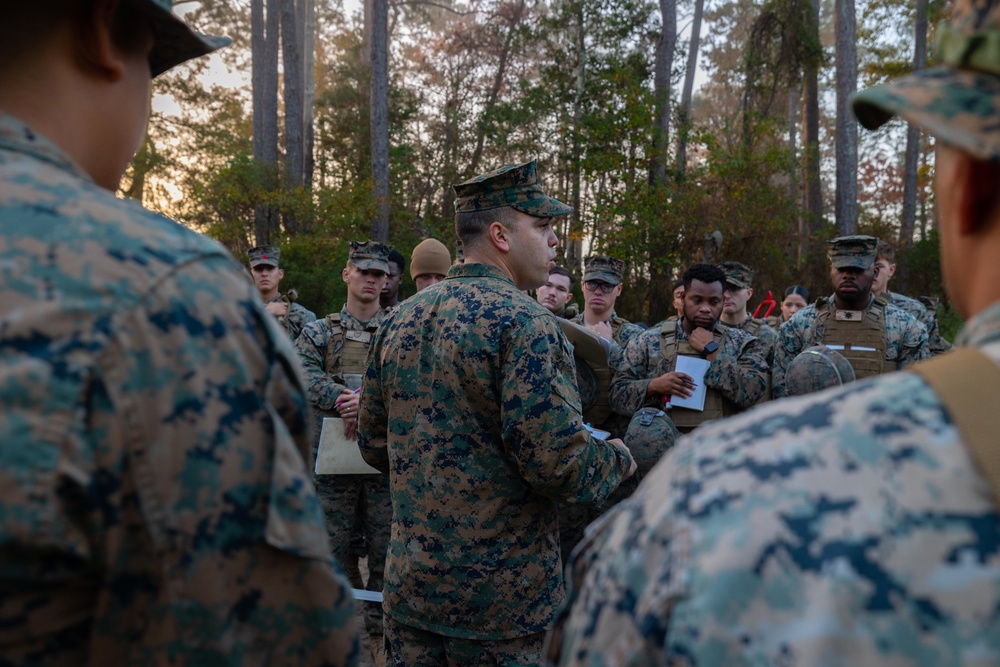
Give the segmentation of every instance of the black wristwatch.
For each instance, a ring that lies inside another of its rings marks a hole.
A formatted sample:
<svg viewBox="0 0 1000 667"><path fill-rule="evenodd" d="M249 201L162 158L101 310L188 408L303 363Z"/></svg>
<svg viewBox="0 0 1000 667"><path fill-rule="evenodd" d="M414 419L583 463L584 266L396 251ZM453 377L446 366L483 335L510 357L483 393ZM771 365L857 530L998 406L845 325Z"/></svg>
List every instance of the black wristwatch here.
<svg viewBox="0 0 1000 667"><path fill-rule="evenodd" d="M716 352L719 348L718 344L713 340L708 343L704 348L700 355L703 359Z"/></svg>

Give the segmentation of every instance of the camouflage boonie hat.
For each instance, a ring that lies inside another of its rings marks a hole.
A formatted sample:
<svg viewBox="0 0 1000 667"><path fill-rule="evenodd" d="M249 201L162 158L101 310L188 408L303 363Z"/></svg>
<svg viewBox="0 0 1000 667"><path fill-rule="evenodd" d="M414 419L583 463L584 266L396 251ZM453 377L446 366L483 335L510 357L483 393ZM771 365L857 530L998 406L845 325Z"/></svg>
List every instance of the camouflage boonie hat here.
<svg viewBox="0 0 1000 667"><path fill-rule="evenodd" d="M799 396L820 391L854 381L856 377L855 372L849 361L838 352L823 345L818 345L806 349L792 360L787 368L785 380L788 396Z"/></svg>
<svg viewBox="0 0 1000 667"><path fill-rule="evenodd" d="M508 165L453 186L456 195L455 206L456 213L482 211L508 206L534 217L555 217L570 213L574 209L544 194L538 178L536 160L522 164Z"/></svg>
<svg viewBox="0 0 1000 667"><path fill-rule="evenodd" d="M584 281L599 280L612 285L617 285L622 283L622 278L626 265L624 261L603 255L589 255L585 260Z"/></svg>
<svg viewBox="0 0 1000 667"><path fill-rule="evenodd" d="M860 235L854 235L835 238L828 241L828 256L832 266L837 269L853 267L865 270L873 266L876 259L876 250L878 239L870 236Z"/></svg>
<svg viewBox="0 0 1000 667"><path fill-rule="evenodd" d="M175 66L193 58L208 54L231 43L229 38L201 34L196 32L172 12L172 0L141 0L134 5L150 18L154 37L154 43L149 58L152 77L156 77Z"/></svg>
<svg viewBox="0 0 1000 667"><path fill-rule="evenodd" d="M940 66L916 72L861 92L852 101L853 110L860 123L868 129L876 129L896 115L936 137L946 144L982 160L1000 160L1000 32L1000 0L955 0L950 16L950 22L942 22L937 29L934 50Z"/></svg>
<svg viewBox="0 0 1000 667"><path fill-rule="evenodd" d="M360 270L372 270L381 271L388 275L390 271L388 264L388 257L392 247L382 243L369 241L361 242L352 240L349 258L351 263Z"/></svg>
<svg viewBox="0 0 1000 667"><path fill-rule="evenodd" d="M249 262L251 268L261 265L268 265L280 267L280 249L271 245L266 245L253 248L248 251Z"/></svg>
<svg viewBox="0 0 1000 667"><path fill-rule="evenodd" d="M725 273L727 285L733 285L740 289L751 288L755 275L755 270L748 266L738 262L722 262L719 266Z"/></svg>

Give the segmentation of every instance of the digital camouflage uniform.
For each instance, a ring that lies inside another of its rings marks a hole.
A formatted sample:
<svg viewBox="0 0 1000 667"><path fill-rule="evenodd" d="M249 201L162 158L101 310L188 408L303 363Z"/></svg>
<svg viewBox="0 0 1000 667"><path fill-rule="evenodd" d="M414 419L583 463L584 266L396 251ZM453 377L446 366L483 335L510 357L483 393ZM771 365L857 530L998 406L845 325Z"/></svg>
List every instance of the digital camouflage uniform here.
<svg viewBox="0 0 1000 667"><path fill-rule="evenodd" d="M618 444L594 440L584 428L571 349L554 315L516 287L504 271L488 264L468 263L452 267L446 280L411 297L388 316L376 339L363 389L359 432L362 454L371 465L390 474L393 506L392 532L386 565L385 604L388 631L420 640L416 649L389 638L393 651L426 652L436 642L498 657L492 646L498 642L516 655L499 664L540 658L541 642L564 595L556 507L556 501L599 502L614 490L629 471L632 459ZM504 168L455 187L457 212L493 209L508 204L528 214L543 217L562 215L571 210L541 192L534 163ZM442 665L445 657L439 654L432 661Z"/></svg>
<svg viewBox="0 0 1000 667"><path fill-rule="evenodd" d="M890 291L888 294L890 303L906 311L925 326L928 336L928 350L932 356L951 351L955 348L951 343L942 337L940 333L935 310L930 309L918 300Z"/></svg>
<svg viewBox="0 0 1000 667"><path fill-rule="evenodd" d="M630 495L638 485L638 480L634 475L622 483L606 501L598 505L559 504L559 519L561 552L564 563L583 537L586 526L615 504ZM584 280L598 280L614 285L621 284L625 265L623 261L603 255L592 255L585 258ZM611 350L609 354L609 368L613 372L628 342L642 332L642 328L613 313L607 322L612 329ZM622 438L625 434L630 419L613 413L604 423L592 425L610 433L610 437ZM584 313L580 312L569 321L585 327ZM578 383L583 383L578 372Z"/></svg>
<svg viewBox="0 0 1000 667"><path fill-rule="evenodd" d="M363 530L369 576L365 589L380 592L383 587L385 558L392 512L389 494L389 480L386 474L346 474L342 475L318 475L314 477L335 558L350 572L357 569L357 545L353 554L350 541L357 521ZM339 313L339 325L344 334L335 336L327 317L306 325L295 343L305 371L308 397L316 409L313 454L314 459L323 417L338 417L335 404L342 391L348 388L347 379L341 373L339 361L348 331L366 333L373 338L387 311L380 309L368 323L361 322L352 316L345 305ZM383 632L382 615L377 604L366 603L364 607L367 631L374 637L380 638ZM328 349L332 342L334 350Z"/></svg>
<svg viewBox="0 0 1000 667"><path fill-rule="evenodd" d="M1000 516L956 429L933 391L917 376L904 371L811 395L770 403L738 417L711 424L683 439L631 497L601 524L589 550L570 565L570 594L551 646L559 665L921 665L983 665L1000 663ZM978 346L1000 364L1000 306L998 302L968 324L958 344Z"/></svg>
<svg viewBox="0 0 1000 667"><path fill-rule="evenodd" d="M285 328L289 336L293 341L297 339L305 325L316 321L316 314L296 302L290 302L287 316L276 318L281 325ZM284 302L285 295L279 293L270 303L277 303Z"/></svg>
<svg viewBox="0 0 1000 667"><path fill-rule="evenodd" d="M29 665L280 664L284 665L357 664L357 643L350 590L332 561L319 507L307 469L306 398L295 353L228 252L210 240L99 187L57 147L13 117L0 115L0 374L3 529L0 533L0 621L3 634L0 663Z"/></svg>
<svg viewBox="0 0 1000 667"><path fill-rule="evenodd" d="M912 315L888 302L883 311L886 331L886 372L902 369L916 362L930 357L925 329ZM822 344L824 340L814 337L815 324L820 312L820 307L832 307L834 297L830 296L828 305L811 304L797 312L780 327L772 372L773 393L776 398L786 396L784 375L789 363L803 350L815 344Z"/></svg>
<svg viewBox="0 0 1000 667"><path fill-rule="evenodd" d="M778 333L767 320L748 317L741 324L729 324L721 321L722 325L739 329L758 339L758 343L765 352L765 356L769 366L773 363L774 349L778 339ZM753 268L738 262L723 262L718 266L726 273L726 287L738 290L751 288L756 274Z"/></svg>
<svg viewBox="0 0 1000 667"><path fill-rule="evenodd" d="M554 500L593 502L605 499L627 473L629 458L615 446L593 440L583 427L578 394L573 381L572 353L552 314L524 294L499 269L483 264L453 266L446 281L401 303L377 336L362 396L360 439L365 460L391 475L394 515L386 569L385 612L409 625L447 635L485 640L515 637L545 631L563 595Z"/></svg>
<svg viewBox="0 0 1000 667"><path fill-rule="evenodd" d="M651 380L673 370L674 360L661 356L661 339L663 326L675 326L677 341L686 341L690 338L683 329L683 320L670 318L660 324L641 333L625 349L613 380L611 392L611 406L618 414L630 416L644 406L662 407L662 396L646 397L646 389ZM718 392L738 409L744 409L754 404L764 395L768 367L764 352L755 338L738 329L727 327L717 354L706 371L705 380L707 387ZM722 325L716 323L716 331L722 331Z"/></svg>

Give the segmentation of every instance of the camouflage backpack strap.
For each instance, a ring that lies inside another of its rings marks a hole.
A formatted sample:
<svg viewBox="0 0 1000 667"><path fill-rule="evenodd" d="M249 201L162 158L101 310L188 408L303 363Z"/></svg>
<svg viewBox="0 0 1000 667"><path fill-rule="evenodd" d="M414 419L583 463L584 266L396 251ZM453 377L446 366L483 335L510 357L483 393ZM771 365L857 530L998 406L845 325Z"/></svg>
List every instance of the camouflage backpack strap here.
<svg viewBox="0 0 1000 667"><path fill-rule="evenodd" d="M660 351L660 356L668 372L673 369L678 353L678 347L676 331L678 319L677 317L670 317L661 324Z"/></svg>
<svg viewBox="0 0 1000 667"><path fill-rule="evenodd" d="M867 316L870 320L880 322L882 323L884 329L884 313L889 301L887 296L883 295L876 298L868 309Z"/></svg>
<svg viewBox="0 0 1000 667"><path fill-rule="evenodd" d="M341 316L339 312L328 314L325 318L326 325L330 333L330 339L326 349L324 361L324 368L328 374L336 373L339 359L339 351L343 346L345 337L343 328L341 324Z"/></svg>
<svg viewBox="0 0 1000 667"><path fill-rule="evenodd" d="M757 337L760 331L762 324L761 320L754 319L750 319L746 326L743 330L747 333L753 336Z"/></svg>
<svg viewBox="0 0 1000 667"><path fill-rule="evenodd" d="M996 505L1000 508L1000 447L996 446L996 434L1000 432L1000 413L996 408L996 398L1000 393L1000 369L992 358L975 348L966 347L915 365L910 371L919 374L935 392L959 431L968 450L979 471L991 487Z"/></svg>

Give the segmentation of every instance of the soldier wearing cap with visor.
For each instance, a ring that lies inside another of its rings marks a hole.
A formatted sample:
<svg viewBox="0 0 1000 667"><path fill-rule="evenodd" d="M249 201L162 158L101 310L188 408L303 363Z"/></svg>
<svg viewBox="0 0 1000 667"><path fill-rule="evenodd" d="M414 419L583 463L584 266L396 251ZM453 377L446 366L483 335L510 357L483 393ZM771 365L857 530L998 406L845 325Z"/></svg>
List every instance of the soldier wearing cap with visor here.
<svg viewBox="0 0 1000 667"><path fill-rule="evenodd" d="M0 32L0 365L0 442L4 450L0 502L4 518L0 565L0 663L12 665L135 665L356 664L357 640L349 589L333 562L308 469L305 398L294 350L231 254L215 242L114 193L146 133L152 79L174 66L222 47L229 40L198 34L173 13L169 0L39 0L4 3Z"/></svg>
<svg viewBox="0 0 1000 667"><path fill-rule="evenodd" d="M507 166L455 186L456 230L465 252L465 263L451 268L445 281L415 294L390 313L377 335L364 385L359 430L362 455L371 465L391 475L393 518L385 581L386 634L394 665L540 665L543 638L563 597L556 502L601 502L633 471L634 461L620 440L597 441L584 426L570 346L554 316L525 292L544 284L556 253L552 217L568 214L571 208L544 194L534 162Z"/></svg>
<svg viewBox="0 0 1000 667"><path fill-rule="evenodd" d="M297 302L297 295L293 289L283 295L280 291L280 283L284 276L284 271L280 266L280 249L269 245L249 249L248 255L253 281L266 305L267 311L278 320L293 341L297 338L304 325L316 320L316 315Z"/></svg>
<svg viewBox="0 0 1000 667"><path fill-rule="evenodd" d="M344 420L345 436L355 438L358 417L359 393L370 346L387 312L380 304L380 295L388 277L390 246L381 243L352 241L348 261L342 272L342 279L347 285L347 301L341 310L305 326L295 342L305 372L307 394L315 409L314 440L319 438L323 418L338 417ZM357 520L361 521L367 553L369 576L365 589L372 591L382 591L384 567L391 513L388 476L382 474L316 475L316 487L326 519L334 555L348 573L356 577L357 555L351 554L351 535ZM364 609L366 625L375 659L380 661L383 629L382 616L377 604L367 604Z"/></svg>
<svg viewBox="0 0 1000 667"><path fill-rule="evenodd" d="M838 352L850 362L859 380L901 369L930 356L926 329L912 315L892 304L884 297L875 297L871 292L877 269L875 262L878 239L857 234L827 241L834 294L802 309L780 327L772 374L774 397L781 397L787 394L784 376L790 362L806 348L822 344Z"/></svg>
<svg viewBox="0 0 1000 667"><path fill-rule="evenodd" d="M748 304L754 293L752 285L756 274L754 269L742 263L729 261L719 265L726 275L723 310L719 320L723 326L738 328L756 338L764 351L769 368L773 363L773 355L778 336L777 331L764 320L751 317L748 311ZM768 386L762 401L771 397L770 372L768 372Z"/></svg>

